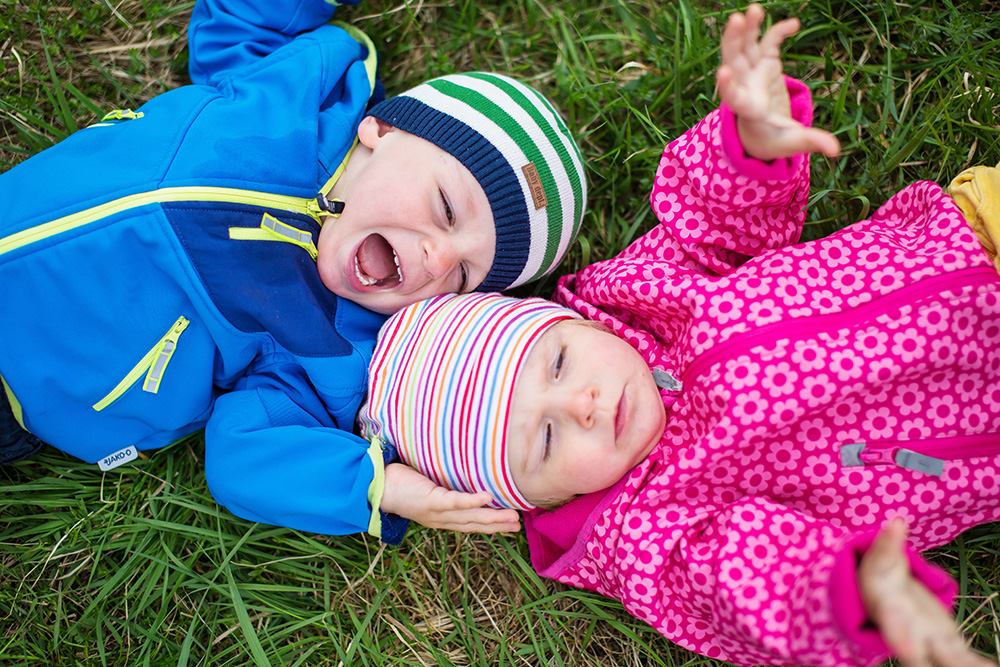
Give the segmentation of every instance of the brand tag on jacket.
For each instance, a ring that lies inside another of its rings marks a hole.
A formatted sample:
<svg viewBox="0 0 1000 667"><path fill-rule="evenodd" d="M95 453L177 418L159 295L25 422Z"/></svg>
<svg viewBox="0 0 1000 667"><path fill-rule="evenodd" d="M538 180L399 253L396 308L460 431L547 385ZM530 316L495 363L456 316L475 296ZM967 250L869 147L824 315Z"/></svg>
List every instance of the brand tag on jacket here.
<svg viewBox="0 0 1000 667"><path fill-rule="evenodd" d="M138 458L138 451L134 446L130 446L104 457L98 462L99 468L103 471L107 471L112 469Z"/></svg>

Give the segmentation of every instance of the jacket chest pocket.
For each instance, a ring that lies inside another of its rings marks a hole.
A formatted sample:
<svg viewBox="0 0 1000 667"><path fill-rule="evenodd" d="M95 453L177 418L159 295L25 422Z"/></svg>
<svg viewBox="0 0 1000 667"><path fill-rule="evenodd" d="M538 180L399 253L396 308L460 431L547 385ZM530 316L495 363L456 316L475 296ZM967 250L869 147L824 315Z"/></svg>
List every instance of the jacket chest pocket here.
<svg viewBox="0 0 1000 667"><path fill-rule="evenodd" d="M145 375L142 385L142 390L153 394L157 393L169 362L176 349L181 335L191 322L185 317L181 315L170 328L113 389L105 396L91 407L99 413L113 403L124 394Z"/></svg>

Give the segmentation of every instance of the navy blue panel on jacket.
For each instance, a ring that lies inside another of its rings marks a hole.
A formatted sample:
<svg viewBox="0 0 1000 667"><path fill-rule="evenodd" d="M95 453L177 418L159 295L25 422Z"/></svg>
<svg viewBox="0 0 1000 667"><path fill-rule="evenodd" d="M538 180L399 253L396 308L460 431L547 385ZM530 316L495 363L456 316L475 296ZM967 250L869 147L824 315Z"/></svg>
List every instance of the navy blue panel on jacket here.
<svg viewBox="0 0 1000 667"><path fill-rule="evenodd" d="M265 212L283 222L311 234L315 244L320 228L311 218L255 207L221 203L189 203L164 205L169 220L217 308L230 323L246 333L268 332L286 349L299 356L340 356L352 352L352 346L331 326L336 319L338 298L322 284L315 263L306 251L292 243L234 240L229 238L229 227L257 228Z"/></svg>

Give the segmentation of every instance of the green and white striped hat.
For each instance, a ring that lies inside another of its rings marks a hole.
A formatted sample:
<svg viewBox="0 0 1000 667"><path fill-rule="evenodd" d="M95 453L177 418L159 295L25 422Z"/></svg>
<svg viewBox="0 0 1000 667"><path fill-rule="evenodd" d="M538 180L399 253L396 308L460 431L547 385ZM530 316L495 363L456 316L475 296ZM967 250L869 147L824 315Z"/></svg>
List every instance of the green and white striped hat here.
<svg viewBox="0 0 1000 667"><path fill-rule="evenodd" d="M531 281L551 271L560 262L577 234L585 208L586 182L582 157L562 118L550 103L535 90L508 77L492 73L476 72L443 76L424 83L373 107L368 114L392 126L430 141L458 159L473 174L483 188L490 203L496 227L496 253L492 268L476 291L500 291Z"/></svg>

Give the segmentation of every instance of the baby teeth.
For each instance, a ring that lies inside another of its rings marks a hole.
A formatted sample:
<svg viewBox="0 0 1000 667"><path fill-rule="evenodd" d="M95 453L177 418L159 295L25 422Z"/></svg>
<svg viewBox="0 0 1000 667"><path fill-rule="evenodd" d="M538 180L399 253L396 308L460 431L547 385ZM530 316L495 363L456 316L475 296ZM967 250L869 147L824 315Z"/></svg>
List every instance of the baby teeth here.
<svg viewBox="0 0 1000 667"><path fill-rule="evenodd" d="M361 269L359 259L355 256L355 271L356 277L361 284L365 286L373 286L377 284L377 280L364 274ZM393 250L393 259L397 272L397 278L400 282L402 280L400 264L398 257Z"/></svg>
<svg viewBox="0 0 1000 667"><path fill-rule="evenodd" d="M373 278L364 275L360 268L359 260L355 256L355 267L356 277L361 284L366 286L370 286L374 285L377 281Z"/></svg>

